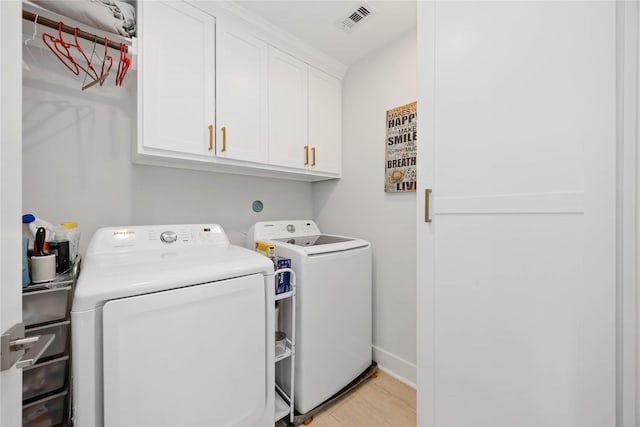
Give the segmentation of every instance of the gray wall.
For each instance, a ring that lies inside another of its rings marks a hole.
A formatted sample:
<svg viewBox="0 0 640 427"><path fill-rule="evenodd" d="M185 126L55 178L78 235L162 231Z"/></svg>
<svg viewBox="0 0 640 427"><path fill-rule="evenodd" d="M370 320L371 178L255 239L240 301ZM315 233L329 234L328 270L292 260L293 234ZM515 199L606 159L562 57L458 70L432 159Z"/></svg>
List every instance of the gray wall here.
<svg viewBox="0 0 640 427"><path fill-rule="evenodd" d="M415 101L417 97L416 68L416 34L415 30L350 67L343 83L343 178L339 181L330 181L314 184L313 193L314 212L321 230L364 238L372 243L374 257L373 286L373 325L374 359L382 366L411 383L415 383L416 339L415 245L416 213L415 193L384 193L384 172L386 117L387 110Z"/></svg>

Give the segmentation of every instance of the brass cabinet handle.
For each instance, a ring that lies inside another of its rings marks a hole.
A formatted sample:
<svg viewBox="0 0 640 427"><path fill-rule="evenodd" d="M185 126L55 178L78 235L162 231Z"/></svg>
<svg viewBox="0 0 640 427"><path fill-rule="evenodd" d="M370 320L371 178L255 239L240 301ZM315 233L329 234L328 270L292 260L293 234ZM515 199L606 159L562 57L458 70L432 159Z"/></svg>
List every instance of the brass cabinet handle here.
<svg viewBox="0 0 640 427"><path fill-rule="evenodd" d="M225 152L226 150L226 141L227 137L226 130L226 126L224 126L221 128L222 132L222 139L223 139L222 143L223 143L221 152Z"/></svg>
<svg viewBox="0 0 640 427"><path fill-rule="evenodd" d="M427 188L426 190L425 188L425 222L428 223L432 222L430 215L430 197L432 190Z"/></svg>
<svg viewBox="0 0 640 427"><path fill-rule="evenodd" d="M309 163L309 149L308 145L306 145L304 146L305 154L305 161L304 165L308 165Z"/></svg>
<svg viewBox="0 0 640 427"><path fill-rule="evenodd" d="M316 147L312 147L311 149L312 153L312 162L311 166L315 166L316 164Z"/></svg>
<svg viewBox="0 0 640 427"><path fill-rule="evenodd" d="M209 130L209 135L210 137L209 146L208 150L211 151L213 150L213 125L210 125L208 126Z"/></svg>

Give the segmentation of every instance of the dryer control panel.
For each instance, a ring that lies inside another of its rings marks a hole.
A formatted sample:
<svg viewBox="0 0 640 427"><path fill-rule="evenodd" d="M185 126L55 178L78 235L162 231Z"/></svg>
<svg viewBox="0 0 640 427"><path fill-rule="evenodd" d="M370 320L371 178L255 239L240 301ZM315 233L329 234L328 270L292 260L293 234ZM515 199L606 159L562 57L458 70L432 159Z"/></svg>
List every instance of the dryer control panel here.
<svg viewBox="0 0 640 427"><path fill-rule="evenodd" d="M127 227L110 227L102 228L96 231L86 254L101 254L160 249L170 247L222 246L229 246L229 241L226 234L220 225L214 224L174 224L170 225L135 226Z"/></svg>

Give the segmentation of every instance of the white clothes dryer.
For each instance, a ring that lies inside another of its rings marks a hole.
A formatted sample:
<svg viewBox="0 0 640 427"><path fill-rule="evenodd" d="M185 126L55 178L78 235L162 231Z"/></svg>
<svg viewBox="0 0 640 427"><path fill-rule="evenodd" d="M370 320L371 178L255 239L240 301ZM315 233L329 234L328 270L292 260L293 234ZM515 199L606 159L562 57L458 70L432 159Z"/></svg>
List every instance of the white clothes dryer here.
<svg viewBox="0 0 640 427"><path fill-rule="evenodd" d="M274 426L273 265L267 258L241 247L230 245L226 234L219 225L155 225L101 228L94 234L85 255L71 311L73 353L72 357L74 426L78 427L147 426Z"/></svg>
<svg viewBox="0 0 640 427"><path fill-rule="evenodd" d="M248 245L254 245L256 241L266 241L276 245L276 255L290 258L292 267L296 274L297 293L296 302L296 332L294 398L295 408L301 414L305 414L323 403L350 383L372 365L372 254L369 242L356 238L323 234L312 220L258 222L249 231ZM279 363L276 372L276 379L288 393L290 389L286 360ZM287 318L286 306L282 306L280 318ZM284 332L289 333L284 322Z"/></svg>

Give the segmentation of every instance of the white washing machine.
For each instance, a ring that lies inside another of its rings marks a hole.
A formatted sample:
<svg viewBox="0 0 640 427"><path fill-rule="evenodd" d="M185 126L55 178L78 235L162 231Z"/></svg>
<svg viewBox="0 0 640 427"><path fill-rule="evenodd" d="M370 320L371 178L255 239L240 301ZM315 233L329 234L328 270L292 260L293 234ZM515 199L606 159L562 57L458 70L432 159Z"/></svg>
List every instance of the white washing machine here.
<svg viewBox="0 0 640 427"><path fill-rule="evenodd" d="M220 225L155 225L102 228L95 233L86 252L71 311L73 354L74 425L78 427L121 426L274 426L273 265L266 257L242 247L231 245Z"/></svg>
<svg viewBox="0 0 640 427"><path fill-rule="evenodd" d="M290 258L297 280L296 315L296 342L294 394L296 411L305 414L324 402L369 368L372 362L372 256L370 244L364 240L348 237L322 234L316 224L309 220L295 221L273 221L256 223L249 232L249 242L266 241L276 244L276 255ZM286 361L278 363L277 380L289 391ZM282 306L280 316L286 318L286 306ZM287 334L286 322L282 322L283 328ZM281 372L279 366L285 362Z"/></svg>

